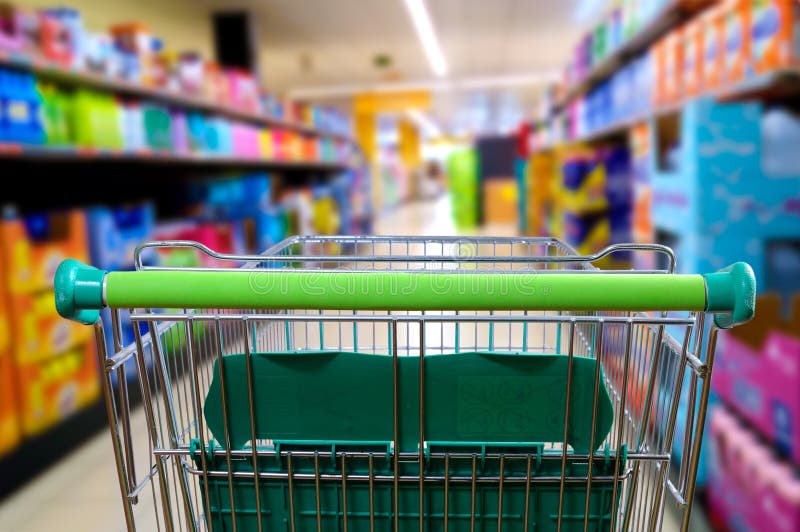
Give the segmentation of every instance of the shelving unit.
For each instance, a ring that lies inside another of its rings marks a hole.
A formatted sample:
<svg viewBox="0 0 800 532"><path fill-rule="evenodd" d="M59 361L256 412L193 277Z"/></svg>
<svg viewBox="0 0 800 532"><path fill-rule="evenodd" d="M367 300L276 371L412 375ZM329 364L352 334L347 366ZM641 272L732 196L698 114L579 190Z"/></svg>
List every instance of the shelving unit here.
<svg viewBox="0 0 800 532"><path fill-rule="evenodd" d="M167 151L153 151L145 150L136 152L88 148L33 146L17 144L0 144L0 160L8 159L33 162L72 163L121 162L148 165L181 165L201 167L206 166L212 167L231 166L280 170L295 170L306 169L310 171L340 171L349 168L348 163L337 162L265 159L223 155L197 154L178 154Z"/></svg>
<svg viewBox="0 0 800 532"><path fill-rule="evenodd" d="M712 0L672 0L634 35L592 69L585 79L570 89L562 100L553 107L556 115L577 98L587 93L596 86L607 79L624 64L632 58L641 53L670 30L693 15L712 4Z"/></svg>
<svg viewBox="0 0 800 532"><path fill-rule="evenodd" d="M26 70L42 78L68 85L81 86L158 101L163 103L182 106L190 109L209 112L233 119L240 120L267 127L295 131L303 134L350 142L354 142L352 136L320 130L300 123L278 119L210 101L202 97L182 94L174 91L147 86L120 79L116 79L100 74L72 69L42 59L0 51L0 66Z"/></svg>

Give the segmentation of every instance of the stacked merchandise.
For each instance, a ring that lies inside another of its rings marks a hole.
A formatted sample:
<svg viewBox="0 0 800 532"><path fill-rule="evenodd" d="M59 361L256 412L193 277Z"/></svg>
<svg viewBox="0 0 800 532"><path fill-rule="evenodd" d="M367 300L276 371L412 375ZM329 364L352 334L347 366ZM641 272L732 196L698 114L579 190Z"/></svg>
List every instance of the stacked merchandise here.
<svg viewBox="0 0 800 532"><path fill-rule="evenodd" d="M794 69L800 64L800 4L792 0L727 0L723 2L709 2L709 7L683 25L669 32L642 54L632 59L586 94L571 101L559 116L551 116L553 95L566 92L555 87L546 92L545 102L551 101L544 116L552 118L537 128L535 135L537 147L548 147L562 141L576 141L608 128L647 118L654 110L672 107L704 95L724 94L754 79L787 69ZM565 80L566 86L578 84L613 50L608 45L619 33L618 10L613 10L605 22L581 41L577 48ZM649 18L640 14L625 15L637 12L637 4L655 6L641 10L650 14L659 13L665 2L628 2L622 9L622 20L643 20ZM629 26L637 29L641 24Z"/></svg>
<svg viewBox="0 0 800 532"><path fill-rule="evenodd" d="M563 236L582 254L592 254L613 243L632 241L632 217L633 183L630 154L627 148L620 147L593 149L577 147L566 154L563 160L561 186L557 203L564 223ZM614 261L626 261L627 257L614 255Z"/></svg>
<svg viewBox="0 0 800 532"><path fill-rule="evenodd" d="M79 11L66 8L32 10L6 3L0 5L0 57L23 68L43 64L71 75L82 74L91 80L106 80L127 83L132 87L142 87L194 99L205 105L209 104L254 115L305 126L344 136L350 135L351 126L346 116L336 110L277 99L263 91L253 73L237 69L227 69L190 51L178 53L165 48L163 41L152 34L144 24L134 22L114 25L106 32L92 32L85 28Z"/></svg>
<svg viewBox="0 0 800 532"><path fill-rule="evenodd" d="M69 257L84 261L90 260L84 212L71 211L62 213L9 218L0 222L0 249L5 275L3 281L11 327L11 344L20 421L23 433L28 436L40 434L71 414L95 401L99 395L98 369L91 329L61 319L55 311L53 292L53 280L57 264Z"/></svg>
<svg viewBox="0 0 800 532"><path fill-rule="evenodd" d="M711 518L718 530L794 532L800 528L800 479L795 473L795 468L784 459L778 457L754 432L739 421L735 415L723 406L719 406L711 412L706 446L712 465L708 493Z"/></svg>
<svg viewBox="0 0 800 532"><path fill-rule="evenodd" d="M55 84L38 81L33 74L0 68L0 113L0 142L31 145L45 145L56 148L75 148L80 151L93 150L123 151L141 156L148 154L189 155L233 158L247 160L347 162L349 156L349 145L346 141L307 135L296 131L268 128L216 115L166 106L152 102L118 98L103 92L82 88L70 90Z"/></svg>
<svg viewBox="0 0 800 532"><path fill-rule="evenodd" d="M98 268L110 271L125 271L134 269L134 253L137 245L150 239L155 225L155 210L153 205L148 203L119 207L105 207L97 206L89 208L86 212L90 250L91 264ZM122 333L122 337L116 339L110 333L105 337L107 354L116 352L115 343L117 348L131 344L134 340L128 314L122 313L121 318L121 327L117 329ZM113 331L111 324L111 313L107 308L101 314L104 331ZM134 374L134 362L132 358L126 368L130 376Z"/></svg>
<svg viewBox="0 0 800 532"><path fill-rule="evenodd" d="M451 152L447 164L452 210L452 217L457 228L462 229L474 228L478 223L478 213L480 212L479 199L478 157L474 148Z"/></svg>
<svg viewBox="0 0 800 532"><path fill-rule="evenodd" d="M5 282L1 282L0 287L0 458L11 451L19 444L21 437L16 400L14 367L10 341L10 317L7 307L7 298ZM0 259L0 279L5 279L2 262Z"/></svg>

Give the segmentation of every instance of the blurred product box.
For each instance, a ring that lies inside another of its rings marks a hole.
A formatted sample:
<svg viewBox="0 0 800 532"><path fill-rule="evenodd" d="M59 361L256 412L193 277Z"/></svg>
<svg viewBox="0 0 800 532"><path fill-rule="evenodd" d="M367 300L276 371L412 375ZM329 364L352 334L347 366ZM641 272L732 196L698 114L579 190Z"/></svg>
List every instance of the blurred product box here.
<svg viewBox="0 0 800 532"><path fill-rule="evenodd" d="M147 149L147 144L145 136L144 120L141 105L137 102L126 102L121 105L123 143L126 150L133 152L139 152Z"/></svg>
<svg viewBox="0 0 800 532"><path fill-rule="evenodd" d="M71 28L68 24L64 24L58 17L51 13L45 12L39 12L38 28L39 50L39 54L50 62L56 63L64 67L69 67L73 61L73 37Z"/></svg>
<svg viewBox="0 0 800 532"><path fill-rule="evenodd" d="M87 209L86 213L88 225L91 260L91 264L98 268L110 271L132 269L135 249L137 245L151 238L155 227L155 209L152 203L145 203L141 205L113 207L94 207Z"/></svg>
<svg viewBox="0 0 800 532"><path fill-rule="evenodd" d="M723 7L724 13L724 37L725 41L724 58L724 73L723 78L726 84L731 84L743 80L746 76L751 55L752 35L751 29L753 0L726 0Z"/></svg>
<svg viewBox="0 0 800 532"><path fill-rule="evenodd" d="M311 137L301 137L302 149L302 160L313 161L320 160L320 156L319 149L318 139Z"/></svg>
<svg viewBox="0 0 800 532"><path fill-rule="evenodd" d="M186 112L181 110L173 109L170 111L172 126L172 152L183 155L187 154L191 152Z"/></svg>
<svg viewBox="0 0 800 532"><path fill-rule="evenodd" d="M483 222L487 224L513 224L517 227L519 218L518 205L518 186L516 180L512 178L497 177L495 178L488 178L483 181L483 198L482 202L483 216Z"/></svg>
<svg viewBox="0 0 800 532"><path fill-rule="evenodd" d="M105 93L80 88L73 94L71 107L71 130L74 144L80 147L89 148L112 149L122 149L124 145L122 130L122 116L121 107L112 95Z"/></svg>
<svg viewBox="0 0 800 532"><path fill-rule="evenodd" d="M18 446L21 440L21 433L18 414L13 358L7 350L0 350L0 458L12 451Z"/></svg>
<svg viewBox="0 0 800 532"><path fill-rule="evenodd" d="M582 214L603 211L608 208L606 169L604 165L598 163L596 154L593 150L579 149L566 156L562 165L562 175L559 201L564 209L575 214Z"/></svg>
<svg viewBox="0 0 800 532"><path fill-rule="evenodd" d="M39 362L17 363L16 368L21 423L24 434L31 436L41 433L96 400L100 393L100 384L96 352L93 341L89 341L58 355Z"/></svg>
<svg viewBox="0 0 800 532"><path fill-rule="evenodd" d="M259 134L258 128L249 124L241 123L234 123L231 128L231 132L233 147L233 152L236 156L248 159L256 159L260 157Z"/></svg>
<svg viewBox="0 0 800 532"><path fill-rule="evenodd" d="M597 212L585 214L579 214L567 211L564 215L564 238L577 250L579 254L586 255L595 253L609 245L611 237L611 232L609 219L605 212Z"/></svg>
<svg viewBox="0 0 800 532"><path fill-rule="evenodd" d="M682 32L683 40L683 65L682 69L683 91L683 97L692 97L701 93L704 87L703 83L704 61L705 57L704 38L704 25L699 17L687 23L684 27Z"/></svg>
<svg viewBox="0 0 800 532"><path fill-rule="evenodd" d="M268 128L263 128L258 133L258 145L260 158L270 160L275 159L274 132Z"/></svg>
<svg viewBox="0 0 800 532"><path fill-rule="evenodd" d="M229 69L225 71L229 86L229 94L230 98L227 103L239 109L251 112L255 114L260 114L261 110L258 82L250 72L238 69Z"/></svg>
<svg viewBox="0 0 800 532"><path fill-rule="evenodd" d="M725 12L723 6L716 5L711 7L700 16L697 22L700 26L700 33L703 44L703 63L702 82L704 90L713 90L719 87L724 77L725 59Z"/></svg>
<svg viewBox="0 0 800 532"><path fill-rule="evenodd" d="M158 105L147 103L141 105L142 120L144 129L144 135L146 147L152 150L161 151L171 151L173 145L172 116L166 108Z"/></svg>
<svg viewBox="0 0 800 532"><path fill-rule="evenodd" d="M792 314L785 320L781 314L781 297L777 294L764 294L757 299L758 312L755 319L739 328L726 332L720 336L720 356L715 364L713 383L715 392L784 453L800 465L800 296L795 296L792 307Z"/></svg>
<svg viewBox="0 0 800 532"><path fill-rule="evenodd" d="M233 141L230 123L224 118L214 116L206 118L204 131L205 133L205 142L204 147L206 152L215 155L231 155L233 152Z"/></svg>
<svg viewBox="0 0 800 532"><path fill-rule="evenodd" d="M55 85L47 83L39 82L37 88L42 100L41 113L45 135L46 143L51 146L68 146L72 141L70 127L71 108L71 99L70 95Z"/></svg>
<svg viewBox="0 0 800 532"><path fill-rule="evenodd" d="M682 28L677 28L668 34L664 39L664 71L661 78L663 99L660 103L665 105L675 103L681 101L684 95L684 54L685 50L684 45L684 32Z"/></svg>
<svg viewBox="0 0 800 532"><path fill-rule="evenodd" d="M13 315L11 340L16 364L25 364L39 361L57 356L76 345L90 341L92 334L91 328L62 319L57 312L52 289L36 294L19 294L9 297L9 309Z"/></svg>
<svg viewBox="0 0 800 532"><path fill-rule="evenodd" d="M196 112L188 112L186 120L188 142L190 150L194 152L203 152L207 151L207 146L208 142L206 136L206 119L202 113Z"/></svg>
<svg viewBox="0 0 800 532"><path fill-rule="evenodd" d="M7 279L6 285L11 294L29 294L52 289L55 272L60 262L67 258L88 262L88 246L86 220L83 212L78 210L7 219L0 222L0 254L2 258Z"/></svg>
<svg viewBox="0 0 800 532"><path fill-rule="evenodd" d="M753 0L752 5L752 31L751 35L752 43L752 69L759 74L782 68L797 66L800 64L800 4L795 0Z"/></svg>
<svg viewBox="0 0 800 532"><path fill-rule="evenodd" d="M30 18L30 13L26 12L9 2L2 2L0 5L0 49L13 52L21 52L25 50L27 40L30 36L25 34L26 22L26 18Z"/></svg>
<svg viewBox="0 0 800 532"><path fill-rule="evenodd" d="M244 229L243 224L239 221L213 222L203 221L199 222L183 222L172 225L163 225L156 228L154 240L189 240L201 243L214 251L225 254L246 254L246 247ZM223 261L191 250L166 248L158 251L158 264L166 266L186 267L193 266L201 266L210 268L219 267L233 267L238 265L231 261Z"/></svg>
<svg viewBox="0 0 800 532"><path fill-rule="evenodd" d="M768 447L763 443L731 413L721 406L717 406L710 413L708 446L711 465L707 493L712 522L720 529L751 531L795 532L800 529L800 481L789 464L776 458Z"/></svg>
<svg viewBox="0 0 800 532"><path fill-rule="evenodd" d="M41 114L42 99L37 89L35 77L30 73L0 68L0 142L31 144L41 144L45 142L45 132Z"/></svg>

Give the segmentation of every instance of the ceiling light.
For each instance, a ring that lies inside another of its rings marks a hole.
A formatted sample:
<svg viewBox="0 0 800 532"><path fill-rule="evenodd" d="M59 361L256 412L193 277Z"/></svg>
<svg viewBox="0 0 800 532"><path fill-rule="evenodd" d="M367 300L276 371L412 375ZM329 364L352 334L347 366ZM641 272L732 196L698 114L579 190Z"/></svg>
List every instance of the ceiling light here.
<svg viewBox="0 0 800 532"><path fill-rule="evenodd" d="M444 77L447 73L447 66L437 38L427 9L424 0L404 0L406 6L424 50L431 68L434 74L439 77Z"/></svg>

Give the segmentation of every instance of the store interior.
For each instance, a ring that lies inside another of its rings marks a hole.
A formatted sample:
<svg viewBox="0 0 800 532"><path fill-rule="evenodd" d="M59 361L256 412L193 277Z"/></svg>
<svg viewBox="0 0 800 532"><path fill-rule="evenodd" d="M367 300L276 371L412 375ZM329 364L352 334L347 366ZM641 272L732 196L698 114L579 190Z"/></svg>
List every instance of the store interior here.
<svg viewBox="0 0 800 532"><path fill-rule="evenodd" d="M401 243L443 235L457 240L556 237L602 270L706 274L743 260L753 269L757 290L755 318L716 337L716 357L687 359L704 370L678 389L664 456L653 458L674 491L639 523L600 517L596 530L680 530L683 494L693 502L689 531L800 531L800 3L794 0L379 0L193 0L65 0L0 0L0 174L7 178L0 205L0 532L128 530L124 508L135 506L139 530L161 530L156 487L146 497L118 479L134 455L152 481L163 458L153 458L151 440L119 454L107 435L112 399L129 403L122 425L143 436L152 430L146 398L111 359L128 345L140 343L147 324L106 311L99 315L107 336L98 340L92 327L64 320L57 311L53 285L60 262L69 257L107 271L213 269L236 267L298 235L409 237ZM317 465L316 530L347 530L347 509L322 513ZM501 529L504 465L500 465L500 503L479 520L479 530ZM609 245L668 245L676 257L629 250L603 255ZM542 530L508 502L508 530ZM295 504L313 504L313 482L304 499L291 499L291 522L282 521L285 530L295 529ZM369 511L351 529L374 531L373 502L370 490ZM431 503L428 530L447 530L447 501L442 529ZM209 529L203 516L179 524L176 529ZM200 247L139 245L155 241L195 241ZM476 247L459 245L448 252L467 261ZM707 376L709 397L696 396ZM272 262L270 267L303 269L295 264ZM449 528L467 531L468 517ZM683 341L671 325L664 334Z"/></svg>

